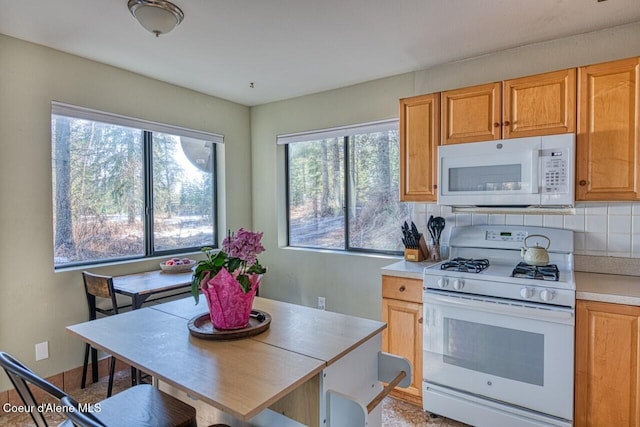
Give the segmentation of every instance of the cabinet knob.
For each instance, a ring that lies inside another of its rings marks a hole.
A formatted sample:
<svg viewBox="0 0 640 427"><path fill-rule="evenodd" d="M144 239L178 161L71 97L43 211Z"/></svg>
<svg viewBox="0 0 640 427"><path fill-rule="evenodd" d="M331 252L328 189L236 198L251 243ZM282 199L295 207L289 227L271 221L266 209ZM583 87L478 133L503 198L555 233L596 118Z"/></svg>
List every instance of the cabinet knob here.
<svg viewBox="0 0 640 427"><path fill-rule="evenodd" d="M422 317L418 319L418 323L422 324L423 322L423 318Z"/></svg>
<svg viewBox="0 0 640 427"><path fill-rule="evenodd" d="M585 186L587 184L586 180L580 180L579 183L580 186Z"/></svg>
<svg viewBox="0 0 640 427"><path fill-rule="evenodd" d="M493 124L495 128L500 127L500 123L498 122L496 122Z"/></svg>
<svg viewBox="0 0 640 427"><path fill-rule="evenodd" d="M510 126L511 124L511 122L507 120L507 121L504 122L504 126Z"/></svg>
<svg viewBox="0 0 640 427"><path fill-rule="evenodd" d="M399 289L400 292L404 292L406 289L406 288L403 284Z"/></svg>

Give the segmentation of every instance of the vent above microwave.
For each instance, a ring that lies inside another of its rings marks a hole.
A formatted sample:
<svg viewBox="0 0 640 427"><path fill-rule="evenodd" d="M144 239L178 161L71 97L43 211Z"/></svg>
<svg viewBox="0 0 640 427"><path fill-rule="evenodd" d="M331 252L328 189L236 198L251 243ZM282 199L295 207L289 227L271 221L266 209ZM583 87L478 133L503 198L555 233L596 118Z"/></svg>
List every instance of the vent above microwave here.
<svg viewBox="0 0 640 427"><path fill-rule="evenodd" d="M542 207L538 206L452 206L452 213L467 213L490 214L512 214L516 215L520 214L525 215L575 215L577 210L573 207L555 206L557 207L546 206Z"/></svg>

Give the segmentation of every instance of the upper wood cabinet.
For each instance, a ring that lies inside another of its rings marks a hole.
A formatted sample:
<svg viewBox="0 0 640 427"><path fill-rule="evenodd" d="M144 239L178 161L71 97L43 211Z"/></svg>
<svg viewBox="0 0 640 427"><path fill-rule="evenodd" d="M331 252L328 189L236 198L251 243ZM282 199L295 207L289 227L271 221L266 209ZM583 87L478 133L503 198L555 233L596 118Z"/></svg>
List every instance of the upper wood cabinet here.
<svg viewBox="0 0 640 427"><path fill-rule="evenodd" d="M579 91L578 98L579 118L577 136L576 187L576 199L581 201L594 200L640 200L640 125L639 121L640 105L640 58L633 58L588 66L579 68Z"/></svg>
<svg viewBox="0 0 640 427"><path fill-rule="evenodd" d="M441 101L442 125L442 145L501 139L501 82L476 86L442 92Z"/></svg>
<svg viewBox="0 0 640 427"><path fill-rule="evenodd" d="M572 133L576 131L576 68L564 70L504 81L503 86L503 138L514 138L564 133Z"/></svg>
<svg viewBox="0 0 640 427"><path fill-rule="evenodd" d="M439 106L440 94L429 94L400 100L400 201L436 201L437 195L437 147L439 143L440 133Z"/></svg>
<svg viewBox="0 0 640 427"><path fill-rule="evenodd" d="M575 427L619 426L640 427L640 374L639 370L640 354L640 307L590 301L578 301L576 306L575 389Z"/></svg>
<svg viewBox="0 0 640 427"><path fill-rule="evenodd" d="M576 126L576 69L563 70L499 82L443 92L441 100L442 120L442 145L448 144L494 140L504 138L513 138L575 132Z"/></svg>

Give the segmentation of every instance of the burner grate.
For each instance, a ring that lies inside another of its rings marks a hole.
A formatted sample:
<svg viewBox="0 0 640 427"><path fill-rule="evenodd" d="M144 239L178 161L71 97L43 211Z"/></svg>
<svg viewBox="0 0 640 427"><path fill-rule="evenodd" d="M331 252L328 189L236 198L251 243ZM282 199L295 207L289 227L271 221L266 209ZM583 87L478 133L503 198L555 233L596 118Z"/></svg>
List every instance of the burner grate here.
<svg viewBox="0 0 640 427"><path fill-rule="evenodd" d="M513 269L512 277L521 278L525 278L541 280L555 281L559 281L559 268L554 264L543 266L536 266L521 262Z"/></svg>
<svg viewBox="0 0 640 427"><path fill-rule="evenodd" d="M460 272L466 272L479 273L489 267L489 259L470 259L458 257L444 263L440 265L440 270L450 270Z"/></svg>

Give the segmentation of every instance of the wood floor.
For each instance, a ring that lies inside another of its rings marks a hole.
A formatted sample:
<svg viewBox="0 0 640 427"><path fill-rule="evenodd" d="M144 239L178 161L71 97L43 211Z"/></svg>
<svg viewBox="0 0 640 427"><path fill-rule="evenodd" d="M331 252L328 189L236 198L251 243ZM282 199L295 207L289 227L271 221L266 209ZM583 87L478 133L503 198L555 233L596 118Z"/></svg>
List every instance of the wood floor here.
<svg viewBox="0 0 640 427"><path fill-rule="evenodd" d="M467 427L463 424L443 418L437 418L433 419L419 407L404 402L387 396L382 402L383 408L382 427ZM107 384L107 377L103 377L98 383L92 384L83 390L79 390L69 393L77 400L84 403L93 403L106 398ZM8 414L0 409L0 426L15 427L31 427L35 425L28 414ZM130 386L130 380L129 371L122 371L117 373L114 383L114 394ZM55 426L64 420L63 415L48 412L46 416L50 425Z"/></svg>

